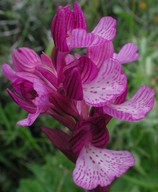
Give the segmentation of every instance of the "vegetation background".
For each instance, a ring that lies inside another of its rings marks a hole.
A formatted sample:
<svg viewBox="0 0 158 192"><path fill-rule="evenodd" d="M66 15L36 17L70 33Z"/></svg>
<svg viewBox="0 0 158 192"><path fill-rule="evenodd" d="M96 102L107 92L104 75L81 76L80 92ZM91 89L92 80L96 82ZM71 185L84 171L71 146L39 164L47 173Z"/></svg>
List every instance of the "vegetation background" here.
<svg viewBox="0 0 158 192"><path fill-rule="evenodd" d="M26 116L26 112L13 102L6 92L6 88L10 86L9 82L0 71L0 170L0 192L82 192L83 190L76 187L72 180L71 175L74 165L66 159L62 153L55 149L45 136L40 129L42 125L50 127L62 127L58 122L44 115L40 117L31 127L21 127L16 125L16 122ZM140 57L138 61L128 64L123 67L128 77L129 87L129 97L135 93L139 86L146 84L158 91L158 0L123 0L80 0L79 3L83 9L86 17L89 31L94 27L102 16L110 15L117 19L117 35L114 41L116 52L127 42L135 42L139 47ZM111 137L109 148L121 150L126 149L132 152L136 159L136 165L123 176L115 181L110 188L110 192L158 192L158 104L155 100L154 110L148 114L146 119L139 122L132 123L113 119L108 126ZM11 52L14 48L23 47L30 47L40 54L43 50L49 55L53 44L50 33L50 23L59 5L73 4L72 0L13 0L0 0L0 63L11 63Z"/></svg>

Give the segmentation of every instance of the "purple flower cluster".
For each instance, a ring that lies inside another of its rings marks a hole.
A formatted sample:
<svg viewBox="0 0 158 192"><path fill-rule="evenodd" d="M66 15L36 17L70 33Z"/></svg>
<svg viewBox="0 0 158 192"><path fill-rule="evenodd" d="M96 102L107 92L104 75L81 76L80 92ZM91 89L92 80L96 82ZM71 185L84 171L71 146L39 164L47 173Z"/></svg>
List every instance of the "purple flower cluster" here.
<svg viewBox="0 0 158 192"><path fill-rule="evenodd" d="M39 56L32 50L28 48L21 48L17 49L12 52L12 59L15 71L7 64L2 65L2 69L5 75L12 83L12 88L7 91L14 101L29 113L26 119L18 121L17 124L24 126L30 126L40 114L47 114L58 120L70 130L69 134L58 129L52 129L43 127L42 130L54 144L58 148L72 161L76 164L73 173L73 180L79 186L87 190L95 189L102 191L106 191L108 186L115 178L120 176L127 171L129 167L133 166L135 161L133 155L127 151L120 151L110 150L105 148L109 141L109 135L106 126L112 117L128 121L136 121L144 118L147 113L152 109L154 102L154 91L144 84L131 99L125 102L128 91L127 77L122 69L122 64L134 61L138 59L137 46L132 43L125 44L118 53L115 53L112 41L116 33L116 20L111 17L103 17L91 33L86 31L86 22L82 11L78 4L74 2L74 10L71 10L69 6L59 8L52 21L51 28L52 35L54 42L54 47L52 51L52 56L50 57L43 53ZM77 47L86 49L86 53L82 54L75 53Z"/></svg>

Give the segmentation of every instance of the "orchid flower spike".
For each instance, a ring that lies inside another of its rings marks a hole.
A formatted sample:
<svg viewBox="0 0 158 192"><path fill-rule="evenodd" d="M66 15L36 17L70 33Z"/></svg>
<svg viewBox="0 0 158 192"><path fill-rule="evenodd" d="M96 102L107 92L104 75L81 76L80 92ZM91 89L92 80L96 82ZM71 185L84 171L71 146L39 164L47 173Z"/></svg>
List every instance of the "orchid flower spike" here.
<svg viewBox="0 0 158 192"><path fill-rule="evenodd" d="M154 104L154 97L155 91L146 85L142 85L138 90L133 97L126 101L126 97L128 92L128 83L126 75L123 71L123 64L130 62L136 61L139 57L137 44L129 43L125 44L118 53L114 53L114 46L112 41L116 34L116 20L109 16L101 18L97 25L91 32L87 32L85 18L81 8L76 1L72 10L69 5L65 7L59 7L51 23L51 31L54 43L54 47L50 57L43 53L40 56L31 49L24 47L13 50L12 55L13 64L15 71L7 64L2 65L3 74L11 81L12 88L7 90L9 94L16 103L29 113L26 119L18 121L18 125L28 126L32 125L39 115L46 114L51 116L56 119L69 129L69 131L63 131L58 128L52 129L43 126L42 130L55 146L65 154L75 165L72 176L75 183L80 187L86 190L95 190L95 192L108 192L108 186L118 177L124 174L135 162L133 155L129 152L125 150L116 150L108 149L109 135L107 124L113 117L128 121L137 121L143 119L152 108ZM84 48L86 52L80 54L76 52L77 48Z"/></svg>

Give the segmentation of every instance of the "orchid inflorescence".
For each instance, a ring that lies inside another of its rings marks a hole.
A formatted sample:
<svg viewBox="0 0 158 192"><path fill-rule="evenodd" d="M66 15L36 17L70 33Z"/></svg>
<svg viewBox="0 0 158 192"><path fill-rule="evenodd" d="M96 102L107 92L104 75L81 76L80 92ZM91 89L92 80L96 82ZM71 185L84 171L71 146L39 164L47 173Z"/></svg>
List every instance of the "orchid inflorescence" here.
<svg viewBox="0 0 158 192"><path fill-rule="evenodd" d="M5 75L12 82L12 88L7 90L14 101L29 113L26 119L21 120L17 122L18 125L27 126L31 126L40 114L47 114L60 121L63 125L69 129L69 133L59 129L53 129L42 127L42 130L54 144L58 148L72 161L76 164L73 173L73 180L79 186L87 190L108 191L107 186L111 184L113 180L126 172L135 162L133 155L127 151L122 151L110 150L105 148L109 141L109 134L106 126L111 119L113 117L128 121L137 121L143 119L152 108L154 103L154 91L145 85L141 86L134 96L125 102L128 91L128 85L126 76L122 69L122 65L138 59L138 47L132 43L125 44L118 53L115 53L112 41L116 34L116 20L108 16L102 18L92 32L86 32L86 22L82 10L78 4L74 2L74 10L70 10L70 6L63 7L59 7L57 12L52 21L51 28L52 35L54 42L54 46L51 57L47 56L44 52L39 56L31 49L25 47L13 50L12 55L12 59L15 71L7 64L3 64L2 69ZM76 48L82 48L86 49L86 53L80 54L76 53Z"/></svg>

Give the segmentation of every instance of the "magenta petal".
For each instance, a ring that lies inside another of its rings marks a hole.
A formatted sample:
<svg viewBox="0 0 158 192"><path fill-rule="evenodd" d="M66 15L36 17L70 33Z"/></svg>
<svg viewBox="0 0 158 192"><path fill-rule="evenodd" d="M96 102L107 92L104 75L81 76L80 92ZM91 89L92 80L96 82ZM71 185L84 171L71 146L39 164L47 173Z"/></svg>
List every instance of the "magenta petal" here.
<svg viewBox="0 0 158 192"><path fill-rule="evenodd" d="M49 66L53 72L53 74L57 75L56 74L56 71L54 66L52 62L52 59L43 52L41 55L41 60L43 65Z"/></svg>
<svg viewBox="0 0 158 192"><path fill-rule="evenodd" d="M83 48L87 47L96 46L102 44L104 42L103 39L96 35L92 33L87 33L86 30L82 29L76 29L72 30L72 32L70 41L70 45L69 45L71 49L74 48Z"/></svg>
<svg viewBox="0 0 158 192"><path fill-rule="evenodd" d="M25 80L31 82L29 83L33 83L33 87L38 94L39 95L43 95L47 94L49 89L43 81L37 76L33 74L25 72L17 72L16 75L17 73L17 77L18 77Z"/></svg>
<svg viewBox="0 0 158 192"><path fill-rule="evenodd" d="M55 46L58 50L63 52L67 52L69 51L66 41L67 35L66 22L65 17L66 17L64 9L60 7L57 12L57 13L54 17L52 21L51 28L51 30Z"/></svg>
<svg viewBox="0 0 158 192"><path fill-rule="evenodd" d="M122 72L121 64L116 60L111 59L104 62L99 71L98 74L94 80L87 84L84 84L83 86L83 90L84 98L85 102L89 105L96 106L103 106L111 102L123 93L125 89L127 84L127 80L125 75Z"/></svg>
<svg viewBox="0 0 158 192"><path fill-rule="evenodd" d="M36 109L36 108L33 103L26 101L22 99L13 93L11 90L7 89L8 94L11 96L14 101L24 109L30 113L35 113Z"/></svg>
<svg viewBox="0 0 158 192"><path fill-rule="evenodd" d="M41 113L40 109L36 109L38 110L34 113L29 113L26 119L21 120L17 122L18 125L25 126L31 126L40 114Z"/></svg>
<svg viewBox="0 0 158 192"><path fill-rule="evenodd" d="M82 58L81 56L79 60L79 64L81 75L82 83L85 84L83 83L88 83L92 81L96 76L98 72L98 70L96 66L88 57L84 56L82 56Z"/></svg>
<svg viewBox="0 0 158 192"><path fill-rule="evenodd" d="M104 106L104 112L114 117L124 120L132 121L136 121L144 118L149 111L151 111L152 108L154 103L154 97L155 91L144 85L145 86L140 87L139 89L133 97L127 101L121 104L113 104Z"/></svg>
<svg viewBox="0 0 158 192"><path fill-rule="evenodd" d="M77 53L74 53L75 58L78 59L82 56L81 55Z"/></svg>
<svg viewBox="0 0 158 192"><path fill-rule="evenodd" d="M86 23L84 15L82 10L77 2L75 2L74 5L74 16L75 28L87 29L86 28Z"/></svg>
<svg viewBox="0 0 158 192"><path fill-rule="evenodd" d="M11 65L5 64L2 65L2 70L5 76L12 82L16 79L16 74L14 70L9 66Z"/></svg>
<svg viewBox="0 0 158 192"><path fill-rule="evenodd" d="M37 54L37 53L33 51L33 50L29 48L24 47L22 48L21 48L13 50L12 54L12 58L15 70L18 72L22 72L20 71L27 72L34 72L34 70L36 66L41 64L41 62L40 58Z"/></svg>
<svg viewBox="0 0 158 192"><path fill-rule="evenodd" d="M91 143L96 147L103 148L108 144L109 140L109 134L108 130L105 126L106 124L106 120L104 116L98 116L90 118L91 126L91 132L92 136Z"/></svg>
<svg viewBox="0 0 158 192"><path fill-rule="evenodd" d="M80 123L81 122L77 123L72 133L71 140L70 138L70 143L69 143L72 150L76 155L77 153L77 157L79 155L81 151L85 144L85 143L89 143L91 139L90 124L86 123L88 124L82 124L82 122Z"/></svg>
<svg viewBox="0 0 158 192"><path fill-rule="evenodd" d="M36 67L36 72L40 78L44 80L44 82L46 82L49 87L53 89L51 90L57 90L57 81L56 72L54 71L55 70L46 65L42 65L38 67Z"/></svg>
<svg viewBox="0 0 158 192"><path fill-rule="evenodd" d="M98 46L89 47L88 50L88 56L95 64L98 68L100 68L102 64L103 64L106 59L112 58L114 50L113 45L111 41L104 41L104 43Z"/></svg>
<svg viewBox="0 0 158 192"><path fill-rule="evenodd" d="M21 72L17 72L17 76L20 80L20 78L23 79L24 82L23 83L24 85L29 82L30 88L33 90L31 91L36 93L34 98L31 99L31 100L36 107L40 109L41 112L46 112L49 107L50 103L49 102L49 94L52 93L52 89L51 91L50 88L37 76L31 73ZM26 91L25 89L24 92ZM32 87L31 85L32 83Z"/></svg>
<svg viewBox="0 0 158 192"><path fill-rule="evenodd" d="M115 178L120 176L126 172L129 168L133 166L135 161L133 156L130 152L126 151L118 151L103 149L97 148L91 145L92 144L88 144L83 147L83 148L76 162L76 166L73 172L73 178L75 183L79 186L87 190L91 190L96 188L98 186L104 187L110 185Z"/></svg>
<svg viewBox="0 0 158 192"><path fill-rule="evenodd" d="M138 59L139 55L137 52L138 50L138 46L132 43L128 43L124 45L121 49L118 54L114 54L114 58L118 60L121 64L126 64L124 63L132 62Z"/></svg>
<svg viewBox="0 0 158 192"><path fill-rule="evenodd" d="M80 101L77 101L76 104L76 108L79 114L83 119L87 119L89 116L89 111L90 107L89 106L85 104L84 100Z"/></svg>
<svg viewBox="0 0 158 192"><path fill-rule="evenodd" d="M116 33L116 20L111 17L108 16L106 17L101 18L101 19L97 25L92 32L93 33L107 40L111 40L115 37Z"/></svg>
<svg viewBox="0 0 158 192"><path fill-rule="evenodd" d="M76 28L75 27L74 18L74 12L70 9L70 5L68 5L63 8L63 9L65 13L65 19L66 25L67 35L67 39L71 33L72 29Z"/></svg>
<svg viewBox="0 0 158 192"><path fill-rule="evenodd" d="M71 99L82 100L83 96L83 94L81 80L80 74L78 69L76 68L75 68L68 70L65 74L65 79L63 84L66 92L66 96L70 97ZM67 72L70 71L70 73Z"/></svg>
<svg viewBox="0 0 158 192"><path fill-rule="evenodd" d="M75 162L76 158L75 155L74 155L69 147L69 144L70 136L59 129L52 129L44 127L42 127L42 131L46 134L50 141L60 150L72 161Z"/></svg>
<svg viewBox="0 0 158 192"><path fill-rule="evenodd" d="M65 60L67 65L74 61L75 59L73 55L69 54L65 57Z"/></svg>
<svg viewBox="0 0 158 192"><path fill-rule="evenodd" d="M118 97L116 99L114 102L114 104L120 104L124 102L125 102L128 92L128 85L127 85L123 93Z"/></svg>

